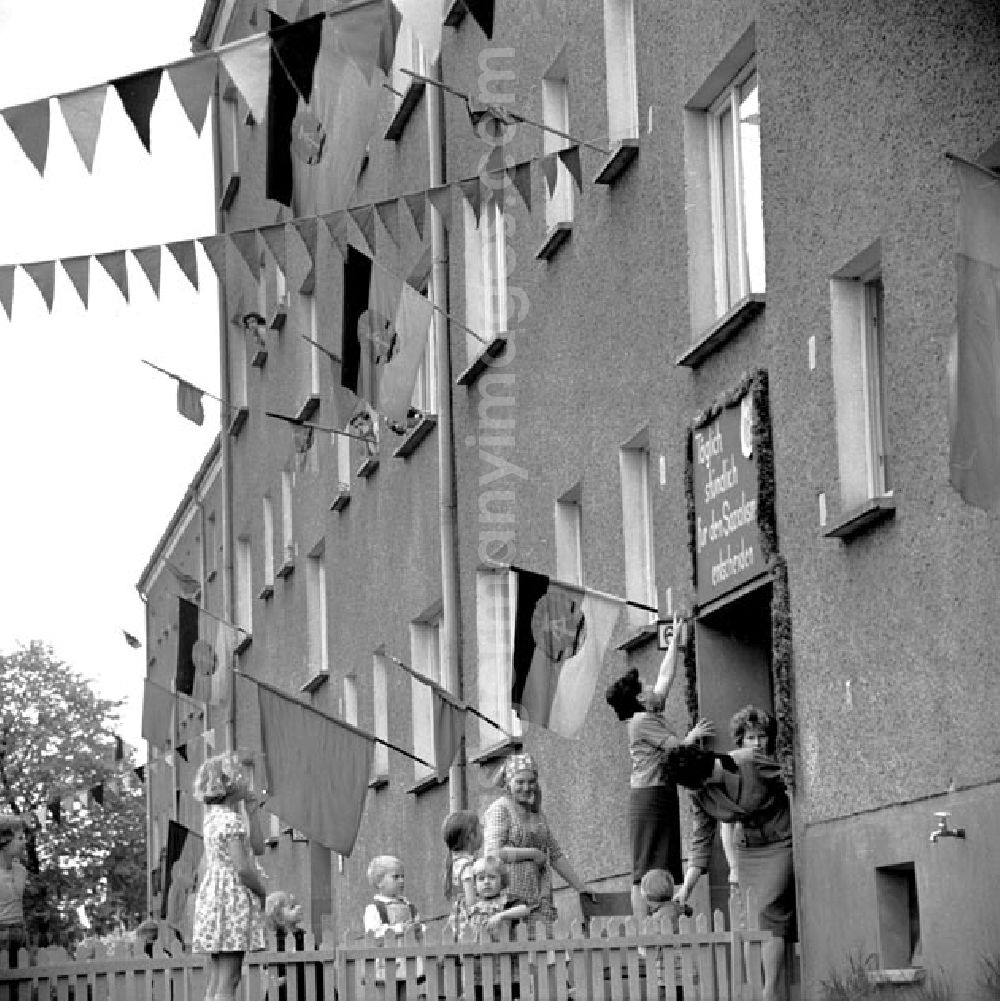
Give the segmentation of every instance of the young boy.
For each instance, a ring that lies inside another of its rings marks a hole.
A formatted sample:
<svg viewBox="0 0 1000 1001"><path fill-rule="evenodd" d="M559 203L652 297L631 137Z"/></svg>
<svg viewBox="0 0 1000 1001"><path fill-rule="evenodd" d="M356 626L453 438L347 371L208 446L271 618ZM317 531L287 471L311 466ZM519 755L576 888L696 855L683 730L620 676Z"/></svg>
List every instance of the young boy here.
<svg viewBox="0 0 1000 1001"><path fill-rule="evenodd" d="M672 933L678 932L678 919L682 914L688 916L692 913L690 907L674 902L673 897L675 890L674 881L669 872L662 869L651 869L644 874L640 883L640 892L648 907L649 918L659 920L668 919ZM666 968L661 950L654 950L657 954L655 967L657 988L657 996L661 996L661 990L667 982ZM675 952L673 968L673 982L676 986L676 999L680 1001L683 997L681 959Z"/></svg>
<svg viewBox="0 0 1000 1001"><path fill-rule="evenodd" d="M373 932L376 939L383 940L387 931L394 931L398 940L409 929L414 929L418 940L422 937L423 929L417 909L403 894L405 886L405 874L402 862L396 857L385 855L375 857L369 864L367 872L369 882L376 891L372 902L366 908L364 914L364 932ZM404 962L399 962L396 969L396 999L400 1001L406 996ZM376 984L380 986L379 996L384 996L385 961L379 958L376 962ZM418 957L417 964L418 983L424 981L423 962Z"/></svg>

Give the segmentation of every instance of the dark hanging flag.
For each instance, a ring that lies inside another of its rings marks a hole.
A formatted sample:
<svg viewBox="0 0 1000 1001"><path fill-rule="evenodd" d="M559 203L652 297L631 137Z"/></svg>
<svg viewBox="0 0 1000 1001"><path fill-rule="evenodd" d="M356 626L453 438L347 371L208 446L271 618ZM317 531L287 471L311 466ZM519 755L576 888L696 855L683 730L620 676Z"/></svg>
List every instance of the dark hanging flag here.
<svg viewBox="0 0 1000 1001"><path fill-rule="evenodd" d="M363 395L360 385L362 344L359 328L359 319L368 310L372 268L372 259L349 245L344 267L345 283L344 310L342 331L343 341L341 353L341 385L357 395Z"/></svg>
<svg viewBox="0 0 1000 1001"><path fill-rule="evenodd" d="M178 598L178 648L175 678L175 691L191 696L193 692L196 670L193 657L195 645L199 638L199 607L185 598Z"/></svg>
<svg viewBox="0 0 1000 1001"><path fill-rule="evenodd" d="M141 648L141 643L139 639L128 631L123 630L124 637L126 642L131 648L136 649Z"/></svg>
<svg viewBox="0 0 1000 1001"><path fill-rule="evenodd" d="M146 765L144 764L138 766L133 769L134 773L140 782L144 782L145 780Z"/></svg>
<svg viewBox="0 0 1000 1001"><path fill-rule="evenodd" d="M57 798L47 804L48 811L53 823L58 824L61 822L61 803Z"/></svg>
<svg viewBox="0 0 1000 1001"><path fill-rule="evenodd" d="M125 756L125 742L121 737L116 735L115 738L115 743L114 760L117 762L123 760Z"/></svg>
<svg viewBox="0 0 1000 1001"><path fill-rule="evenodd" d="M196 884L198 868L203 854L203 839L177 821L169 820L165 863L163 869L160 915L173 928L181 932L182 937L189 941L191 932L186 926L187 904Z"/></svg>
<svg viewBox="0 0 1000 1001"><path fill-rule="evenodd" d="M103 784L98 784L91 788L90 793L93 800L98 804L104 806L104 788Z"/></svg>
<svg viewBox="0 0 1000 1001"><path fill-rule="evenodd" d="M320 47L325 14L321 13L289 26L285 19L271 10L270 19L271 52L266 121L267 129L266 196L287 206L291 205L293 188L292 151L293 126L299 107L299 101L308 102L312 92L315 66Z"/></svg>
<svg viewBox="0 0 1000 1001"><path fill-rule="evenodd" d="M159 92L162 73L162 67L158 67L112 81L127 114L134 126L147 152L150 152L150 122L152 110Z"/></svg>
<svg viewBox="0 0 1000 1001"><path fill-rule="evenodd" d="M494 0L464 0L467 10L483 31L488 39L492 38L494 23L494 12L495 4Z"/></svg>

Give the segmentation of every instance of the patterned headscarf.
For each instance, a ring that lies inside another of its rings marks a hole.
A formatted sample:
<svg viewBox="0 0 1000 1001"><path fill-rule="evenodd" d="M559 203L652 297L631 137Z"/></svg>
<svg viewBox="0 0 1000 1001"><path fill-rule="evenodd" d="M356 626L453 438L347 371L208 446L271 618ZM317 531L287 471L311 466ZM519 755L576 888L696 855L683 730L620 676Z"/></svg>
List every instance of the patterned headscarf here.
<svg viewBox="0 0 1000 1001"><path fill-rule="evenodd" d="M530 772L537 780L538 776L538 770L532 755L525 753L520 753L509 756L495 778L495 784L502 788L509 789L509 785L515 775L525 772Z"/></svg>

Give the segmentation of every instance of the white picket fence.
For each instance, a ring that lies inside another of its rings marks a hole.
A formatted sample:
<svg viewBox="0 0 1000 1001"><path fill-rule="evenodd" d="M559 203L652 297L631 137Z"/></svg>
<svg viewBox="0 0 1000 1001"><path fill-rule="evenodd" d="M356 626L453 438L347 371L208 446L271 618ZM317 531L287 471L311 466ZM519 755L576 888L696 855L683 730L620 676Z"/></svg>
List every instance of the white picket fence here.
<svg viewBox="0 0 1000 1001"><path fill-rule="evenodd" d="M365 999L449 1001L460 998L506 1001L512 999L622 1001L758 1001L762 997L761 946L770 935L755 928L727 930L723 913L716 910L710 927L706 914L681 920L679 932L649 920L639 925L631 918L594 918L586 929L578 922L548 929L540 925L501 929L496 941L476 941L468 929L458 938L433 925L418 942L411 931L401 942L389 933L383 943L348 935L338 947L306 935L302 950L278 950L272 939L267 951L248 954L238 1001L350 1001ZM6 955L0 956L0 1001L203 1001L206 957L198 955L167 956L157 948L151 958L122 943L108 951L97 945L93 958L74 960L63 949L41 949L33 959L23 949L16 967L8 967Z"/></svg>

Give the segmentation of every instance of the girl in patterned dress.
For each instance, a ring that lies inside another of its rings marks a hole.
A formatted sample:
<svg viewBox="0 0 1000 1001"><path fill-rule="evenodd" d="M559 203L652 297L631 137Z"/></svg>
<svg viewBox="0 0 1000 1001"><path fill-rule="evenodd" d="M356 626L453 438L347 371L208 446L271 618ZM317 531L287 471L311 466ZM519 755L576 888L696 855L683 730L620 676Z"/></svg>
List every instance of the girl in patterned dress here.
<svg viewBox="0 0 1000 1001"><path fill-rule="evenodd" d="M249 828L240 811L240 804L246 802L251 810L258 806L250 788L248 776L237 753L228 753L207 758L195 774L193 796L206 805L203 824L205 870L197 894L193 927L192 951L208 953L206 1001L233 1001L241 979L243 956L246 951L264 949L265 943L262 917L266 894L263 878L253 859L249 844Z"/></svg>
<svg viewBox="0 0 1000 1001"><path fill-rule="evenodd" d="M468 911L477 900L472 869L476 853L482 847L483 839L482 827L478 814L469 810L460 810L450 813L442 825L442 835L449 852L444 884L445 895L450 905L448 925L457 935L467 923Z"/></svg>

